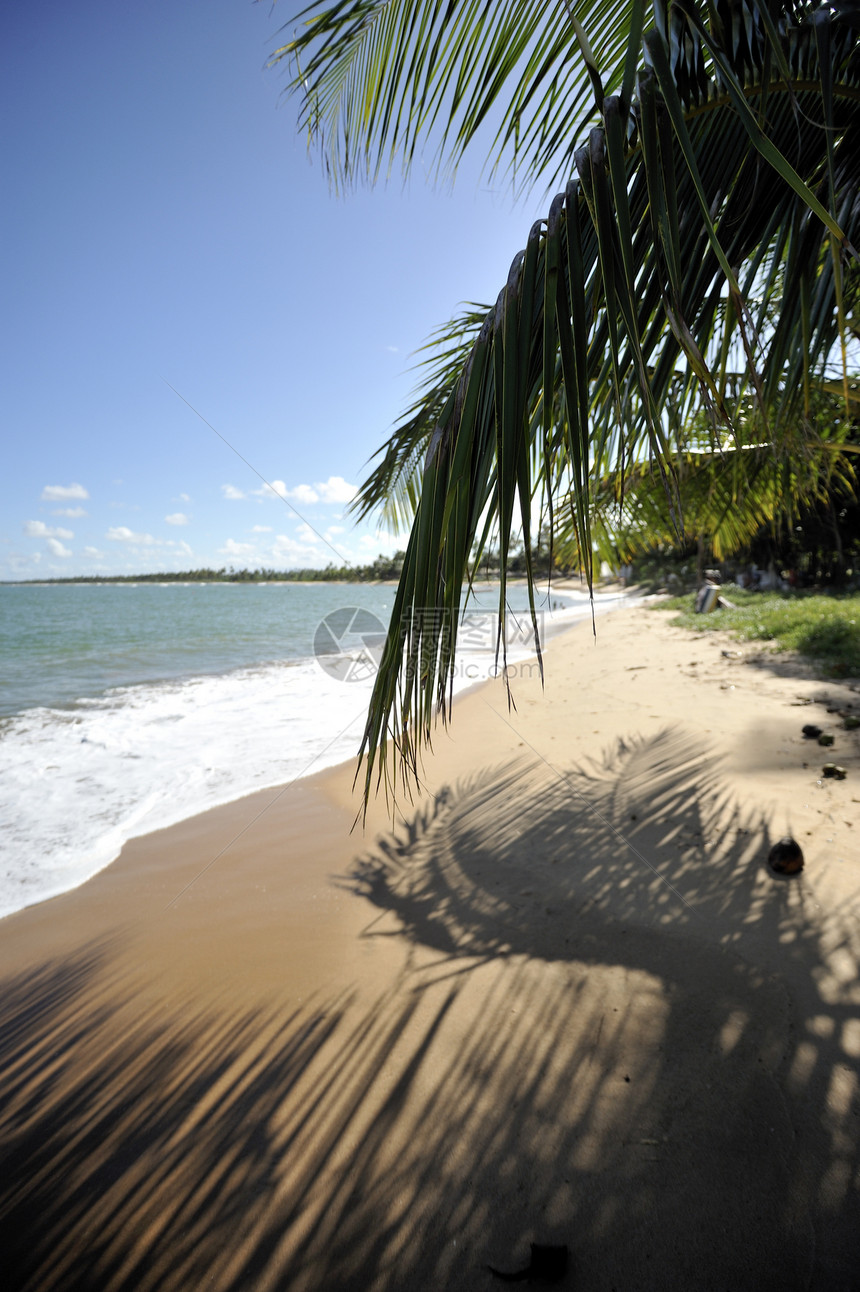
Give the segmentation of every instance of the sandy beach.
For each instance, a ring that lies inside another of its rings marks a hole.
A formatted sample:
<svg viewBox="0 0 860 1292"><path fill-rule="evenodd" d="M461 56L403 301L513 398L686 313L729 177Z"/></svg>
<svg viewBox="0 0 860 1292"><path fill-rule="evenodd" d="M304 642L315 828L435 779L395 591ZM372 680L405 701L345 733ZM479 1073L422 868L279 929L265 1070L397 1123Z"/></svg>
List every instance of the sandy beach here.
<svg viewBox="0 0 860 1292"><path fill-rule="evenodd" d="M390 818L381 800L356 831L351 764L244 799L128 844L117 862L77 890L9 917L0 926L0 1135L0 1232L4 1288L33 1290L432 1290L500 1287L488 1264L510 1272L528 1264L530 1244L567 1244L571 1261L560 1285L587 1290L860 1288L860 853L860 732L844 730L836 710L860 706L856 684L822 681L797 660L740 647L721 633L696 638L640 605L577 628L550 644L544 692L534 667L519 665L509 711L502 684L487 684L458 700L452 729L439 731L424 767L425 792ZM803 846L807 864L799 878L777 878L765 865L770 845L789 831ZM832 751L802 738L809 721L836 731ZM831 759L848 768L844 782L820 776Z"/></svg>

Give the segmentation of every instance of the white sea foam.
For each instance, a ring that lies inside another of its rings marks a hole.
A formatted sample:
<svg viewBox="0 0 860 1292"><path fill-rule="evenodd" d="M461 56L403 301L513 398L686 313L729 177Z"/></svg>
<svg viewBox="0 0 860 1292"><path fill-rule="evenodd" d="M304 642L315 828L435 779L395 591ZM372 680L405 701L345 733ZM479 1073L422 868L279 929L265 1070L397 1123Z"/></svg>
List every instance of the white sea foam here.
<svg viewBox="0 0 860 1292"><path fill-rule="evenodd" d="M354 755L360 739L370 683L341 684L327 677L313 661L234 671L226 675L117 689L102 699L83 702L71 710L34 709L5 723L0 746L3 845L0 867L0 915L78 886L114 859L127 839L165 826L258 789L283 783Z"/></svg>
<svg viewBox="0 0 860 1292"><path fill-rule="evenodd" d="M128 840L264 788L277 786L355 756L361 735L373 677L345 683L327 675L315 660L307 660L236 670L223 675L118 688L102 698L82 701L70 709L33 708L0 725L0 916L76 887L110 863ZM455 683L456 692L493 674L494 658L477 640L464 654ZM555 631L590 613L587 597L543 624ZM508 658L515 661L531 650L529 638L514 636ZM598 610L611 609L617 601L600 600Z"/></svg>

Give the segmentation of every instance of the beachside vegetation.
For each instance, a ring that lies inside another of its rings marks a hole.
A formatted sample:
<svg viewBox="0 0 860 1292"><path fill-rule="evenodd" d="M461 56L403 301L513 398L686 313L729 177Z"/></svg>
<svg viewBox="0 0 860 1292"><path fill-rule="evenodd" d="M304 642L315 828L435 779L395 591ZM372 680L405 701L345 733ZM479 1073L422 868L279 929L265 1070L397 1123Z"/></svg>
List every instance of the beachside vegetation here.
<svg viewBox="0 0 860 1292"><path fill-rule="evenodd" d="M491 6L474 0L342 0L309 6L274 58L289 62L302 124L336 186L378 179L399 164L407 173L427 145L436 175L450 176L467 146L484 145L496 173L508 172L514 186L559 190L518 251L495 305L470 305L433 337L416 401L385 445L355 504L360 516L376 510L410 532L387 644L372 697L364 743L367 794L380 778L412 773L438 713L446 718L463 586L488 543L498 547L502 571L518 531L528 553L536 516L564 532L589 583L602 531L598 503L606 489L654 483L663 523L683 543L687 494L696 517L695 478L704 465L715 479L728 452L742 476L755 458L779 465L817 458L816 479L828 454L812 413L816 384L835 377L847 415L851 353L860 320L857 246L860 239L860 69L857 0L824 4L762 0L566 0Z"/></svg>
<svg viewBox="0 0 860 1292"><path fill-rule="evenodd" d="M664 490L647 462L633 463L624 473L614 472L597 481L593 493L593 530L601 556L613 563L634 561L649 553L674 549L684 555L694 555L699 579L705 567L739 557L776 570L792 570L806 582L840 582L860 571L860 510L857 499L856 455L860 449L860 384L851 382L847 406L842 393L818 386L812 389L806 416L788 419L776 443L754 398L750 395L736 420L734 432L716 446L711 442L708 413L700 408L688 421L675 460L683 506L684 534L679 538L666 511ZM556 547L565 556L572 547L570 536L562 532Z"/></svg>
<svg viewBox="0 0 860 1292"><path fill-rule="evenodd" d="M398 580L402 572L406 553L401 550L391 555L379 554L374 561L363 565L348 564L337 566L330 562L326 567L305 567L281 570L271 567L246 568L224 567L217 568L203 567L182 571L160 571L129 575L81 575L43 579L18 580L14 583L41 584L67 583L214 582L243 583L278 582L317 582L364 583ZM505 573L514 577L522 577L528 567L548 577L553 574L566 575L575 571L552 546L548 532L541 529L527 554L522 543L509 549ZM500 577L499 552L485 546L480 565L480 575L483 580Z"/></svg>
<svg viewBox="0 0 860 1292"><path fill-rule="evenodd" d="M729 630L736 639L747 642L766 642L777 652L796 651L815 662L825 674L836 677L860 677L860 593L807 593L803 591L755 592L731 585L720 590L733 606L708 615L694 613L694 598L688 595L668 599L657 604L654 609L676 611L675 624L697 632Z"/></svg>

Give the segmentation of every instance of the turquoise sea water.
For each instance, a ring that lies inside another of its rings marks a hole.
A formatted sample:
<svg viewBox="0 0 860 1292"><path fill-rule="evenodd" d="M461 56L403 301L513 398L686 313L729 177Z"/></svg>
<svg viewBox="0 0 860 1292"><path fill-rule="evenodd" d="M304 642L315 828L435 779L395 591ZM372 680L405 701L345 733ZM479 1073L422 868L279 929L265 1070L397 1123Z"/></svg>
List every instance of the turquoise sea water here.
<svg viewBox="0 0 860 1292"><path fill-rule="evenodd" d="M395 590L388 586L321 584L145 584L0 586L0 916L79 885L115 858L126 840L263 788L282 785L354 756L361 740L375 665L359 622L387 626ZM483 589L462 639L455 690L494 675L495 618L498 588ZM540 605L544 637L590 613L588 596L566 593ZM533 653L523 588L511 587L510 658ZM314 656L314 640L324 640L342 654ZM611 609L618 599L605 598L597 609Z"/></svg>
<svg viewBox="0 0 860 1292"><path fill-rule="evenodd" d="M223 673L239 668L312 656L314 629L322 618L340 606L356 604L370 610L387 623L393 600L393 588L375 585L309 584L148 583L134 584L0 585L0 717L38 706L67 706L81 699L98 697L112 688Z"/></svg>

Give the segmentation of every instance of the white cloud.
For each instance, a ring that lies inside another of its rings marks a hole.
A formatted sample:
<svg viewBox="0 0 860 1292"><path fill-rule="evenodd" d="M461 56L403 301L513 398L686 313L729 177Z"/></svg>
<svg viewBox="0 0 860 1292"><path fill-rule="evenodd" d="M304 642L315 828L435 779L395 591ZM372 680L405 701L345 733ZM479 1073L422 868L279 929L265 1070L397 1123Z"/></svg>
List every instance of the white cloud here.
<svg viewBox="0 0 860 1292"><path fill-rule="evenodd" d="M320 560L323 554L320 548L305 542L298 541L286 535L277 535L274 541L271 554L277 559L287 558L298 561L307 561Z"/></svg>
<svg viewBox="0 0 860 1292"><path fill-rule="evenodd" d="M263 525L254 525L251 532L256 533L269 533L273 532L272 527Z"/></svg>
<svg viewBox="0 0 860 1292"><path fill-rule="evenodd" d="M188 504L191 500L191 497L186 493L181 493L178 500Z"/></svg>
<svg viewBox="0 0 860 1292"><path fill-rule="evenodd" d="M178 555L189 556L193 555L193 550L187 542L183 541L173 545Z"/></svg>
<svg viewBox="0 0 860 1292"><path fill-rule="evenodd" d="M310 543L314 543L318 536L311 527L306 523L302 523L298 528L296 532L298 538Z"/></svg>
<svg viewBox="0 0 860 1292"><path fill-rule="evenodd" d="M87 511L81 507L73 507L71 508L66 508L54 509L52 513L57 516L63 516L75 519L88 515Z"/></svg>
<svg viewBox="0 0 860 1292"><path fill-rule="evenodd" d="M348 503L353 499L358 491L357 486L349 484L341 476L331 476L326 482L316 484L321 500L327 503Z"/></svg>
<svg viewBox="0 0 860 1292"><path fill-rule="evenodd" d="M54 501L58 502L68 500L85 500L89 498L88 492L81 484L73 483L67 486L51 485L44 487L41 495L42 501Z"/></svg>
<svg viewBox="0 0 860 1292"><path fill-rule="evenodd" d="M219 554L230 557L246 557L255 551L254 545L249 543L244 543L238 542L232 539L228 539L222 548L218 549Z"/></svg>
<svg viewBox="0 0 860 1292"><path fill-rule="evenodd" d="M188 516L181 512L178 512L165 516L165 521L169 524L175 526L181 526L186 525L190 522Z"/></svg>
<svg viewBox="0 0 860 1292"><path fill-rule="evenodd" d="M105 554L95 547L88 546L84 548L84 555L95 559L99 559L103 558Z"/></svg>
<svg viewBox="0 0 860 1292"><path fill-rule="evenodd" d="M400 547L401 541L398 537L378 530L375 534L363 534L359 539L359 546L369 552L373 552L374 555L383 554L392 554Z"/></svg>
<svg viewBox="0 0 860 1292"><path fill-rule="evenodd" d="M259 496L271 499L276 496L282 499L289 499L305 505L311 505L319 501L318 495L312 487L305 484L301 484L292 489L288 489L284 480L275 479L259 490L253 491Z"/></svg>
<svg viewBox="0 0 860 1292"><path fill-rule="evenodd" d="M339 534L346 532L344 526L332 525L327 528L325 532L325 537L329 539Z"/></svg>
<svg viewBox="0 0 860 1292"><path fill-rule="evenodd" d="M241 490L229 484L222 485L222 493L224 498L228 500L240 500L245 498L246 494Z"/></svg>
<svg viewBox="0 0 860 1292"><path fill-rule="evenodd" d="M48 538L47 543L52 554L58 557L68 557L72 555L71 550L65 547L58 539L52 538Z"/></svg>
<svg viewBox="0 0 860 1292"><path fill-rule="evenodd" d="M26 522L23 528L26 535L30 537L53 539L72 539L74 535L73 531L60 527L48 527L44 522L36 520Z"/></svg>
<svg viewBox="0 0 860 1292"><path fill-rule="evenodd" d="M343 504L352 500L358 491L356 486L349 484L342 476L332 476L326 481L313 484L301 483L289 489L283 480L276 479L259 489L250 491L253 495L263 500L273 500L279 498L301 507L308 507L317 504ZM253 532L265 532L264 527L256 527Z"/></svg>
<svg viewBox="0 0 860 1292"><path fill-rule="evenodd" d="M108 540L150 549L154 547L175 549L179 553L190 555L192 550L186 541L159 539L148 533L135 532L126 526L115 526L108 529L105 536Z"/></svg>
<svg viewBox="0 0 860 1292"><path fill-rule="evenodd" d="M112 541L125 542L133 542L145 545L153 545L156 541L153 536L146 534L136 533L124 526L110 527L106 533L105 537Z"/></svg>
<svg viewBox="0 0 860 1292"><path fill-rule="evenodd" d="M36 566L41 562L42 554L39 550L31 553L24 554L17 552L12 552L7 555L6 562L7 568L16 573L22 573L27 574Z"/></svg>
<svg viewBox="0 0 860 1292"><path fill-rule="evenodd" d="M350 484L341 476L331 476L327 481L310 484L301 483L292 488L288 488L283 480L272 480L269 486L253 492L257 495L270 498L274 495L307 506L322 502L326 504L342 504L350 502L357 494L357 486Z"/></svg>

